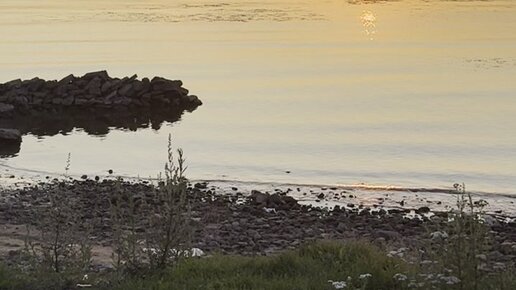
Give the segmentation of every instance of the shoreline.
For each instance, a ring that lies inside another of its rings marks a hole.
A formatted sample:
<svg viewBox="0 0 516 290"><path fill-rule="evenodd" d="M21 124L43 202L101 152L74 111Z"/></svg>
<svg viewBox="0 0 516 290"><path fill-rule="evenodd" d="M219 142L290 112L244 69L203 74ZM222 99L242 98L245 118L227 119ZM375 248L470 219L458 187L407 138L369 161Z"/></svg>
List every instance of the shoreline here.
<svg viewBox="0 0 516 290"><path fill-rule="evenodd" d="M252 181L221 179L191 179L190 183L207 183L221 194L233 195L237 191L249 191L257 190L267 193L273 193L279 190L285 191L299 202L303 204L332 208L337 205L344 208L349 202L358 207L369 207L391 209L410 209L422 207L428 207L433 211L448 211L456 204L457 192L452 186L448 188L428 187L408 187L388 185L376 185L360 184L350 185L328 184L306 184L262 181ZM0 191L7 189L15 189L50 182L54 180L63 180L63 174L58 174L33 170L19 169L0 164L0 169L4 168L0 174ZM473 191L467 190L476 199L485 200L489 203L486 208L487 213L500 219L504 218L510 221L516 221L516 195ZM113 180L119 177L131 182L153 184L157 183L158 178L145 178L112 174L107 173L103 175L97 175L100 180ZM82 174L70 175L70 180L93 179L97 176ZM324 198L317 198L323 193ZM347 194L340 195L343 191Z"/></svg>
<svg viewBox="0 0 516 290"><path fill-rule="evenodd" d="M227 193L213 185L206 183L192 183L188 190L194 197L192 201L192 218L196 230L194 236L193 246L209 254L268 255L295 248L307 242L315 240L364 240L388 249L407 248L417 248L420 243L429 241L432 233L440 230L448 220L448 213L444 211L436 211L427 206L423 207L390 208L385 206L368 206L354 202L353 193L346 192L348 204L331 208L311 205L325 205L322 201L313 203L295 200L290 194L298 189L285 190L280 187L269 193L257 189L247 190L230 188L231 192ZM94 181L90 179L40 184L33 188L1 189L0 211L1 237L0 254L9 260L15 258L23 248L23 239L26 232L26 226L37 220L36 212L48 204L47 192L60 187L76 197L76 204L81 204L81 208L89 210L94 209L99 215L84 217L92 224L97 217L104 221L97 224L91 234L94 241L95 263L105 268L109 268L110 244L112 237L105 229L109 228L109 197L118 186L115 180ZM487 214L483 217L493 234L493 250L489 254L489 260L511 266L516 260L516 222ZM149 182L123 182L120 186L120 191L138 200L145 199L154 188ZM139 212L141 222L146 218L146 212ZM141 232L145 231L142 225Z"/></svg>

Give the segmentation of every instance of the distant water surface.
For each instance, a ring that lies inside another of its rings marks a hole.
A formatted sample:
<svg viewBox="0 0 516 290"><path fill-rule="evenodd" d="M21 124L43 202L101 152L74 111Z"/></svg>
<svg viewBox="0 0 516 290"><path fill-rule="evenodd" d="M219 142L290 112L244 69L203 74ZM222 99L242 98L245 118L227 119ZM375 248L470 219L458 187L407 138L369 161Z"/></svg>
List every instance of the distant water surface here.
<svg viewBox="0 0 516 290"><path fill-rule="evenodd" d="M516 1L346 1L342 0L314 1L186 1L144 0L123 1L5 0L0 2L0 81L36 77L55 79L71 73L79 74L107 68L111 75L121 77L136 73L141 77L158 75L184 81L186 87L205 102L196 112L184 114L179 122L163 124L158 131L150 128L133 131L113 129L106 135L92 136L81 130L50 136L24 136L20 153L0 160L0 166L53 174L63 172L68 152L72 155L72 173L103 174L110 168L123 175L153 177L163 168L168 134L172 134L175 146L184 148L189 167L188 176L197 179L255 181L313 184L358 184L436 187L450 186L455 182L465 182L470 189L516 195Z"/></svg>

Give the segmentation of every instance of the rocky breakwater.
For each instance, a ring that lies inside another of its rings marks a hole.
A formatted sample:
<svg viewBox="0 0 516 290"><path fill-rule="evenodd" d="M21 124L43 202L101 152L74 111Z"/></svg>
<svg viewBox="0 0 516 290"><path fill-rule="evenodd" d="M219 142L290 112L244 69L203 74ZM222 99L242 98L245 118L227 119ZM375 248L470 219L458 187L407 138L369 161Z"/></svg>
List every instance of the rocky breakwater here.
<svg viewBox="0 0 516 290"><path fill-rule="evenodd" d="M169 80L161 77L137 79L137 75L120 79L110 77L106 71L88 73L81 77L69 75L60 80L45 81L39 78L34 78L30 80L14 80L0 85L0 112L4 118L13 116L20 113L25 114L30 114L36 111L55 111L60 109L73 107L80 108L98 108L116 110L141 109L153 107L162 109L173 108L193 109L202 104L198 97L189 94L188 90L183 88L181 80Z"/></svg>

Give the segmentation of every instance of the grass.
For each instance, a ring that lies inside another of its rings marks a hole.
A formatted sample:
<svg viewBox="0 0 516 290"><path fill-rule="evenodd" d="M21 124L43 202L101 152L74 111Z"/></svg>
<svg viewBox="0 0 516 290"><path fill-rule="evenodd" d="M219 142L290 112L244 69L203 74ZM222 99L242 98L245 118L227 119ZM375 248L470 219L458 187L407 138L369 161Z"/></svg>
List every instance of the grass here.
<svg viewBox="0 0 516 290"><path fill-rule="evenodd" d="M91 275L86 281L79 277L69 277L54 273L50 275L41 275L16 271L11 268L0 267L0 290L78 289L77 284L90 284L89 289L103 290L107 289L124 290L140 290L144 289L155 290L175 289L230 290L309 290L340 289L451 289L472 289L459 284L449 285L445 283L439 283L439 278L418 285L412 282L423 274L418 266L399 258L388 257L385 251L366 242L353 242L319 241L304 245L298 249L267 257L252 257L221 255L201 258L188 258L181 263L162 270L151 270L144 272L121 275L117 271L98 275ZM516 277L512 270L496 275L485 277L479 284L479 289L516 289Z"/></svg>
<svg viewBox="0 0 516 290"><path fill-rule="evenodd" d="M129 281L115 289L157 289L249 289L335 289L329 281L346 281L348 289L398 289L398 283L391 278L397 273L407 271L409 266L401 260L387 257L381 250L366 243L358 242L345 243L331 242L320 242L307 245L297 250L270 257L249 257L217 255L206 259L191 259L168 271L158 279L154 277ZM369 279L358 279L361 274L372 274Z"/></svg>
<svg viewBox="0 0 516 290"><path fill-rule="evenodd" d="M119 283L89 288L93 289L118 289L122 290L151 289L224 289L335 289L330 281L344 281L347 285L346 289L399 289L402 285L392 277L398 273L407 273L410 269L408 264L397 258L389 258L382 250L364 242L353 242L343 243L327 241L308 244L296 250L269 257L250 257L217 255L205 258L196 258L188 259L174 267L148 275L135 275L124 277ZM56 283L54 288L48 283L41 283L19 273L14 276L12 270L0 268L0 289L71 289L61 283ZM115 281L114 277L107 275L98 280ZM362 274L370 274L372 277L359 278Z"/></svg>

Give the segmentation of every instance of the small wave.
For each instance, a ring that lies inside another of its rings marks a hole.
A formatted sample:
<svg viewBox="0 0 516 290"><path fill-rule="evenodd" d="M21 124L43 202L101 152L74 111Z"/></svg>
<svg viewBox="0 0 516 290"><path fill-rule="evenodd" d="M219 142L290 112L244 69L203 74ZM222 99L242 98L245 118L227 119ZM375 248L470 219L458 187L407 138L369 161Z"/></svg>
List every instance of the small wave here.
<svg viewBox="0 0 516 290"><path fill-rule="evenodd" d="M254 186L261 187L265 186L278 187L294 187L317 188L324 188L347 191L373 191L419 193L427 193L456 194L458 193L452 186L448 187L418 187L393 185L371 184L364 183L354 184L344 184L312 183L304 183L268 181L245 180L233 179L207 179L198 178L189 180L193 183L202 182L223 184L227 186L235 185L250 188ZM8 170L19 175L29 175L24 177L35 180L42 177L49 176L53 178L63 176L64 172L60 173L42 170L38 170L18 167L5 164L0 161L0 167L4 171ZM468 190L468 192L476 196L491 198L502 197L516 199L516 195L512 194L496 192L491 192ZM136 181L140 180L155 181L159 180L158 178L148 177L144 178L137 176L120 174L108 175L96 174L103 178L111 177L115 176L130 180ZM68 174L69 177L80 178L83 174Z"/></svg>
<svg viewBox="0 0 516 290"><path fill-rule="evenodd" d="M282 187L299 187L322 188L334 188L337 190L353 190L372 191L401 192L424 193L434 193L453 194L457 194L456 190L450 186L450 188L426 187L408 187L392 185L378 185L359 183L361 184L328 184L306 183L289 183L279 182L257 181L249 181L225 179L202 179L197 180L191 180L195 182L201 182L216 183L241 185L251 187L254 185L262 186L267 185ZM516 198L516 196L511 194L476 191L470 191L470 193L479 196L495 196L511 198Z"/></svg>

